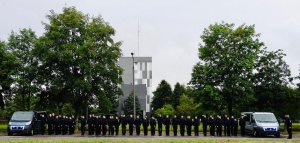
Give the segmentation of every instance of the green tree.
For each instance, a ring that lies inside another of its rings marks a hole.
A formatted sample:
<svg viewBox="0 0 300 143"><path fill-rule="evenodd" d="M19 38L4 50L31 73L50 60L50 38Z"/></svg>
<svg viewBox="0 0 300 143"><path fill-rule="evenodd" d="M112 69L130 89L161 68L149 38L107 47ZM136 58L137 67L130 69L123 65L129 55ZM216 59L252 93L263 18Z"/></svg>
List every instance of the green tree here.
<svg viewBox="0 0 300 143"><path fill-rule="evenodd" d="M156 90L156 91L153 92L154 96L153 97L152 106L154 111L158 109L163 107L166 104L171 104L172 93L173 95L171 87L169 83L166 82L168 81L162 80L158 86Z"/></svg>
<svg viewBox="0 0 300 143"><path fill-rule="evenodd" d="M193 99L188 97L189 96L183 95L180 98L180 103L178 107L177 105L177 110L176 110L178 114L186 116L189 115L195 115L199 113L195 110L199 107L198 106L196 103L194 103Z"/></svg>
<svg viewBox="0 0 300 143"><path fill-rule="evenodd" d="M207 91L204 98L212 98L220 102L220 106L227 109L228 114L233 115L233 109L239 110L236 107L249 104L253 101L253 87L251 79L252 78L256 60L260 51L264 45L258 38L259 36L255 31L254 26L241 25L235 28L234 24L222 23L220 24L216 23L205 29L201 38L203 43L200 44L199 53L199 57L200 61L194 66L190 83L195 89L200 91L203 90Z"/></svg>
<svg viewBox="0 0 300 143"><path fill-rule="evenodd" d="M34 94L36 90L35 85L37 71L36 69L38 62L37 62L32 54L32 50L36 47L34 45L37 39L35 32L30 29L21 29L18 33L14 32L13 31L9 37L8 43L8 47L11 53L15 55L17 59L17 67L15 67L17 71L15 81L15 85L16 95L22 97L22 103L21 101L22 109L20 110L32 110L31 105L31 101L30 100Z"/></svg>
<svg viewBox="0 0 300 143"><path fill-rule="evenodd" d="M0 94L0 109L2 109L2 111L5 107L5 95L11 95L11 88L10 88L13 82L14 82L13 75L15 75L16 69L15 71L16 62L16 58L13 54L9 53L6 45L5 42L0 41L0 87L1 85Z"/></svg>
<svg viewBox="0 0 300 143"><path fill-rule="evenodd" d="M171 98L171 100L173 108L176 108L179 104L179 102L180 96L186 93L185 87L183 85L179 85L181 84L177 82L175 85L173 92L173 94Z"/></svg>
<svg viewBox="0 0 300 143"><path fill-rule="evenodd" d="M134 111L133 113L133 99L134 101L133 97L133 93L132 92L124 102L124 111L125 115L133 115ZM135 103L136 111L136 115L143 115L143 113L140 107L140 105L138 97L135 95Z"/></svg>
<svg viewBox="0 0 300 143"><path fill-rule="evenodd" d="M113 38L115 31L112 27L99 16L97 17L93 17L86 15L72 7L64 7L62 13L58 14L53 11L47 17L50 23L44 23L46 32L40 37L36 43L36 47L34 50L34 54L39 62L38 67L38 84L43 86L41 93L46 95L45 101L39 101L44 103L44 105L50 108L61 107L66 103L71 103L74 109L76 115L86 112L87 106L100 104L93 101L97 101L100 102L104 95L112 104L111 108L114 108L117 104L117 95L123 94L118 86L122 81L121 77L122 69L117 65L118 60L121 55L120 42L114 42Z"/></svg>
<svg viewBox="0 0 300 143"><path fill-rule="evenodd" d="M175 113L176 112L172 105L168 104L165 104L162 108L158 109L155 111L155 115L157 115L161 114L163 116L170 115L168 116L173 116Z"/></svg>
<svg viewBox="0 0 300 143"><path fill-rule="evenodd" d="M277 114L282 116L286 114L286 105L290 102L289 100L293 95L288 86L292 80L291 73L287 64L283 59L285 55L282 50L278 50L274 52L269 52L265 50L261 50L261 55L258 59L256 66L256 72L254 76L254 83L255 95L256 101L253 103L256 111L271 111Z"/></svg>

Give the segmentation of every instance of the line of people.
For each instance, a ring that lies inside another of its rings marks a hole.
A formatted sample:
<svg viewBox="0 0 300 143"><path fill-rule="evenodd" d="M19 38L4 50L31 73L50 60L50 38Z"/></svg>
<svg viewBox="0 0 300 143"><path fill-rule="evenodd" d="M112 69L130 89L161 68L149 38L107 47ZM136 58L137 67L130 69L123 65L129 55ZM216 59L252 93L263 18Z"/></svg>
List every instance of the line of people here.
<svg viewBox="0 0 300 143"><path fill-rule="evenodd" d="M47 123L48 129L47 127L48 133L48 135L54 135L52 134L59 135L67 135L67 134L71 135L75 133L76 121L75 117L73 116L68 116L56 115L53 113L48 115L47 119L42 116L41 121L42 126L41 131L43 135L45 131L45 123Z"/></svg>
<svg viewBox="0 0 300 143"><path fill-rule="evenodd" d="M119 132L119 127L121 124L122 135L126 135L126 129L128 124L129 130L129 135L133 136L134 127L135 129L136 135L139 136L141 131L141 125L143 128L144 136L148 136L148 129L150 125L150 130L151 136L155 136L157 125L158 135L162 137L162 132L163 124L165 127L165 135L168 136L170 135L170 129L172 128L174 137L178 135L178 129L181 136L185 136L185 132L188 136L192 136L192 128L194 128L194 135L199 137L199 126L202 121L203 136L207 136L208 131L211 136L237 136L238 130L238 125L240 125L241 135L244 136L245 134L245 122L242 116L241 118L227 117L226 115L222 117L220 116L213 117L204 115L200 117L194 116L196 117L191 118L191 116L184 117L184 116L177 117L176 115L172 118L168 116L163 117L159 114L157 117L153 117L149 118L146 115L143 119L139 115L134 119L133 115L126 116L122 114L120 118L117 116L108 116L110 117L103 116L89 115L88 120L83 116L80 117L81 131L81 135L84 135L86 130L86 124L88 129L88 135L95 135L97 136L101 135L105 136L107 135L114 136L114 135L118 136Z"/></svg>

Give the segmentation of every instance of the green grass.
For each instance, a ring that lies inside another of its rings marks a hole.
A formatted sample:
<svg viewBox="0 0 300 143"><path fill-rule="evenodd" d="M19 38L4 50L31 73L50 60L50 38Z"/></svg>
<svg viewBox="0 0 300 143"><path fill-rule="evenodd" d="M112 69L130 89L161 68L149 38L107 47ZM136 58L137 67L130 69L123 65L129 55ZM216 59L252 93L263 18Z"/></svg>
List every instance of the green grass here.
<svg viewBox="0 0 300 143"><path fill-rule="evenodd" d="M7 124L0 124L0 132L6 132L7 130Z"/></svg>
<svg viewBox="0 0 300 143"><path fill-rule="evenodd" d="M118 142L127 143L286 143L284 142L295 143L300 141L294 140L287 140L283 139L275 140L268 140L250 139L252 140L246 139L188 139L184 138L186 139L121 139L123 140L117 139L95 139L75 140L33 140L13 141L0 141L0 143L48 143L120 143Z"/></svg>

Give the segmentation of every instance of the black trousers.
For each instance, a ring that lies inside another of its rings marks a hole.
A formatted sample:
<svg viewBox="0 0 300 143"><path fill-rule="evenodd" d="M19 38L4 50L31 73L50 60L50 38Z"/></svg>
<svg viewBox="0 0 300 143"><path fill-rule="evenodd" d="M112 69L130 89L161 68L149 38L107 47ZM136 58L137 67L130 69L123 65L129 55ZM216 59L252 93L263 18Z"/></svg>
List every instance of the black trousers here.
<svg viewBox="0 0 300 143"><path fill-rule="evenodd" d="M207 136L207 125L203 125L203 135L206 136Z"/></svg>
<svg viewBox="0 0 300 143"><path fill-rule="evenodd" d="M147 126L143 126L144 134L144 136L147 136L148 134L148 127Z"/></svg>
<svg viewBox="0 0 300 143"><path fill-rule="evenodd" d="M166 130L166 136L169 136L170 125L167 125L165 126Z"/></svg>
<svg viewBox="0 0 300 143"><path fill-rule="evenodd" d="M126 125L122 125L122 135L125 135L126 133Z"/></svg>
<svg viewBox="0 0 300 143"><path fill-rule="evenodd" d="M188 125L187 128L187 135L190 136L191 136L191 125Z"/></svg>
<svg viewBox="0 0 300 143"><path fill-rule="evenodd" d="M184 136L185 128L185 126L184 125L180 125L180 132L181 136Z"/></svg>
<svg viewBox="0 0 300 143"><path fill-rule="evenodd" d="M140 126L136 126L136 135L139 136L140 134Z"/></svg>
<svg viewBox="0 0 300 143"><path fill-rule="evenodd" d="M151 136L154 136L155 134L155 126L151 126Z"/></svg>
<svg viewBox="0 0 300 143"><path fill-rule="evenodd" d="M199 136L199 131L198 126L194 126L194 130L195 136Z"/></svg>
<svg viewBox="0 0 300 143"><path fill-rule="evenodd" d="M241 136L244 136L245 134L245 126L241 126L240 130L241 128Z"/></svg>
<svg viewBox="0 0 300 143"><path fill-rule="evenodd" d="M115 134L118 135L119 131L119 126L115 126Z"/></svg>
<svg viewBox="0 0 300 143"><path fill-rule="evenodd" d="M158 126L158 131L160 137L162 134L162 126Z"/></svg>
<svg viewBox="0 0 300 143"><path fill-rule="evenodd" d="M174 136L177 136L177 125L173 125L173 130Z"/></svg>
<svg viewBox="0 0 300 143"><path fill-rule="evenodd" d="M84 135L85 133L85 126L83 126L85 125L81 126L81 135Z"/></svg>
<svg viewBox="0 0 300 143"><path fill-rule="evenodd" d="M133 134L133 125L129 125L129 131L131 137Z"/></svg>
<svg viewBox="0 0 300 143"><path fill-rule="evenodd" d="M288 134L288 139L292 139L292 128L288 129L287 128Z"/></svg>

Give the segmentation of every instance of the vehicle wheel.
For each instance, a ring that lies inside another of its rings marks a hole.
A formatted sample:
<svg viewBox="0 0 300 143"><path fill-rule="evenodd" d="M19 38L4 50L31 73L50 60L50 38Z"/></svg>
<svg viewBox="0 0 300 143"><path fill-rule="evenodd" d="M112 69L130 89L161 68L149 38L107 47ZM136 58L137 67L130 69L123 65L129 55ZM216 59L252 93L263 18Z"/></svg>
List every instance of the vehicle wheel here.
<svg viewBox="0 0 300 143"><path fill-rule="evenodd" d="M29 134L31 136L35 135L34 134L33 130L32 128Z"/></svg>
<svg viewBox="0 0 300 143"><path fill-rule="evenodd" d="M12 136L12 133L10 132L8 132L8 136Z"/></svg>
<svg viewBox="0 0 300 143"><path fill-rule="evenodd" d="M256 130L254 130L253 135L254 137L258 137L258 134Z"/></svg>
<svg viewBox="0 0 300 143"><path fill-rule="evenodd" d="M275 134L275 137L279 138L280 137L280 133L276 133L278 134Z"/></svg>

